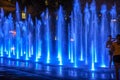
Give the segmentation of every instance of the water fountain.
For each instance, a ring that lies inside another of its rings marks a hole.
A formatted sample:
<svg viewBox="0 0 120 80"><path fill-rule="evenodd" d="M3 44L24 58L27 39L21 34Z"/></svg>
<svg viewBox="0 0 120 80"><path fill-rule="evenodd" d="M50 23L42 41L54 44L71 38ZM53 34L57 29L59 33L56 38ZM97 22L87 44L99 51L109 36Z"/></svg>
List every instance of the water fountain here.
<svg viewBox="0 0 120 80"><path fill-rule="evenodd" d="M63 8L60 6L56 14L56 21L53 23L56 23L54 33L55 31L55 35L50 34L53 32L51 30L52 26L51 15L49 14L49 10L47 9L40 15L41 19L36 18L35 21L33 21L30 14L26 14L27 9L25 7L25 13L28 17L24 20L23 21L20 17L20 11L18 3L16 3L16 17L14 20L11 13L7 16L4 15L4 11L1 7L0 16L0 57L13 58L11 59L30 61L39 63L40 62L47 64L59 65L73 67L77 68L78 67L83 67L87 65L90 69L94 70L97 67L104 67L108 66L108 57L105 45L106 39L107 41L107 37L110 33L114 38L119 31L116 18L117 18L116 6L114 5L111 10L109 16L106 15L108 15L107 11L107 7L105 4L101 6L101 13L99 16L97 13L95 0L92 1L90 5L87 2L85 7L83 12L82 13L81 6L79 0L74 0L73 9L71 12L70 18L70 22L68 23L66 22ZM53 38L52 36L56 39L51 39ZM110 20L107 19L109 18Z"/></svg>

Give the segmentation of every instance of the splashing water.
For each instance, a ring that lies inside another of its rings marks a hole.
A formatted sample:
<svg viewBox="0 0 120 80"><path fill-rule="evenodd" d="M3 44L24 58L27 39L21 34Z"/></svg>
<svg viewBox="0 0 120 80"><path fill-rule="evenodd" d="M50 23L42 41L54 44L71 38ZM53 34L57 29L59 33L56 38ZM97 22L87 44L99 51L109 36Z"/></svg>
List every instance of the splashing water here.
<svg viewBox="0 0 120 80"><path fill-rule="evenodd" d="M110 16L107 12L107 7L104 3L101 7L101 15L98 15L97 13L95 0L93 0L91 4L86 3L86 5L83 11L85 12L82 12L81 6L79 0L74 0L73 9L71 12L70 18L70 22L65 21L65 12L61 5L57 12L52 12L56 14L56 19L53 18L48 9L45 11L41 13L40 19L37 18L33 21L30 14L27 14L27 10L26 7L24 11L27 16L23 21L20 17L20 11L18 3L16 3L16 16L15 20L10 12L9 16L4 16L4 11L2 7L0 13L0 57L12 58L14 59L25 60L29 60L35 62L41 62L47 64L60 65L72 67L84 67L84 65L87 65L91 70L95 70L96 67L106 67L108 64L108 57L105 45L107 38L107 36L111 34L114 38L119 31L120 33L116 17L117 19L116 5L113 6L110 11ZM56 29L52 30L53 26Z"/></svg>

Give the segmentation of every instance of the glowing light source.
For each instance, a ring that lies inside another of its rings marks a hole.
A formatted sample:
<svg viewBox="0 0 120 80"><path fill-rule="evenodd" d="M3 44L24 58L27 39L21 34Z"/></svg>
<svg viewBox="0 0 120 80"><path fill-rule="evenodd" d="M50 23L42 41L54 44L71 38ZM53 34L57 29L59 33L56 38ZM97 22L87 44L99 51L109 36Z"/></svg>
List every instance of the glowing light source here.
<svg viewBox="0 0 120 80"><path fill-rule="evenodd" d="M26 14L27 13L23 12L20 14L22 15L22 19L26 19Z"/></svg>

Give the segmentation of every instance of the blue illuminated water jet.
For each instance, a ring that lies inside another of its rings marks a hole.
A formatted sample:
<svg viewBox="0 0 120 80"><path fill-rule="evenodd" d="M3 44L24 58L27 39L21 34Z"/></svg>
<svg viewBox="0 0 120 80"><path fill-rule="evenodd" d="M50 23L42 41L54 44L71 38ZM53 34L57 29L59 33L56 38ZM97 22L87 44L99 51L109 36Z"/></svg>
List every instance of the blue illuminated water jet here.
<svg viewBox="0 0 120 80"><path fill-rule="evenodd" d="M117 19L117 18L116 5L112 6L112 8L110 12L111 18L110 25L112 38L113 36L115 39L115 37L118 32L118 27L116 19Z"/></svg>
<svg viewBox="0 0 120 80"><path fill-rule="evenodd" d="M57 35L57 56L59 63L59 65L63 65L63 57L62 59L63 55L64 50L63 52L64 47L63 49L64 43L64 26L65 28L64 21L64 15L62 6L60 6L60 7L57 14L58 14L57 19L57 27L56 25L57 29L56 27L57 31L56 29L57 33L56 31Z"/></svg>
<svg viewBox="0 0 120 80"><path fill-rule="evenodd" d="M89 43L87 43L91 46L89 46L91 57L92 69L94 69L94 65L96 61L97 63L97 34L98 30L97 32L98 28L98 19L96 11L96 7L95 0L93 0L90 6L91 15L90 16L90 27L89 31L90 29L89 33L88 37L89 35Z"/></svg>
<svg viewBox="0 0 120 80"><path fill-rule="evenodd" d="M82 40L83 36L83 32L82 21L82 15L80 5L78 0L75 0L74 2L74 6L73 10L71 14L71 26L70 37L71 35L70 39L71 43L70 44L71 48L70 46L71 54L70 52L71 56L71 62L73 63L74 61L74 67L75 67L79 66L77 64L78 59L81 60L83 60L83 44L82 46L83 42L83 38ZM82 36L79 36L80 35Z"/></svg>
<svg viewBox="0 0 120 80"><path fill-rule="evenodd" d="M35 61L38 62L41 57L42 50L41 47L42 49L41 42L42 44L40 31L41 29L41 21L36 19L36 30L35 28L36 38L35 36L36 47L35 51L36 51Z"/></svg>
<svg viewBox="0 0 120 80"><path fill-rule="evenodd" d="M101 46L101 67L105 67L106 65L105 61L105 57L107 57L105 53L106 53L106 49L105 49L107 37L108 35L106 34L110 34L108 32L108 27L105 26L108 26L107 11L107 8L105 4L103 6L102 4L101 11L101 15L102 13L101 18L101 24L100 31L101 35L99 35L101 40L101 44L100 42Z"/></svg>
<svg viewBox="0 0 120 80"><path fill-rule="evenodd" d="M89 53L88 48L88 41L89 39L88 38L90 26L89 27L90 23L90 13L88 3L87 3L84 10L85 15L84 18L84 22L85 26L84 24L85 28L85 34L84 32L85 36L85 53L84 51L85 55L85 64L88 64L88 56L87 58L88 54L88 51Z"/></svg>
<svg viewBox="0 0 120 80"><path fill-rule="evenodd" d="M50 63L51 53L51 44L50 31L50 18L49 13L47 8L45 18L46 23L45 21L46 29L46 38L47 50L47 63Z"/></svg>

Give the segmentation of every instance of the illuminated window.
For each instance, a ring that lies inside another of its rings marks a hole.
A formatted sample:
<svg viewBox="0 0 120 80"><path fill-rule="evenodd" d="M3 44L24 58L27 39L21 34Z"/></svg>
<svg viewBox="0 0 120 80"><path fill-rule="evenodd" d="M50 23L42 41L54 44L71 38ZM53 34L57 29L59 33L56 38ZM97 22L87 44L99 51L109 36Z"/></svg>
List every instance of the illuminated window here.
<svg viewBox="0 0 120 80"><path fill-rule="evenodd" d="M26 19L26 15L25 12L22 12L22 19Z"/></svg>

